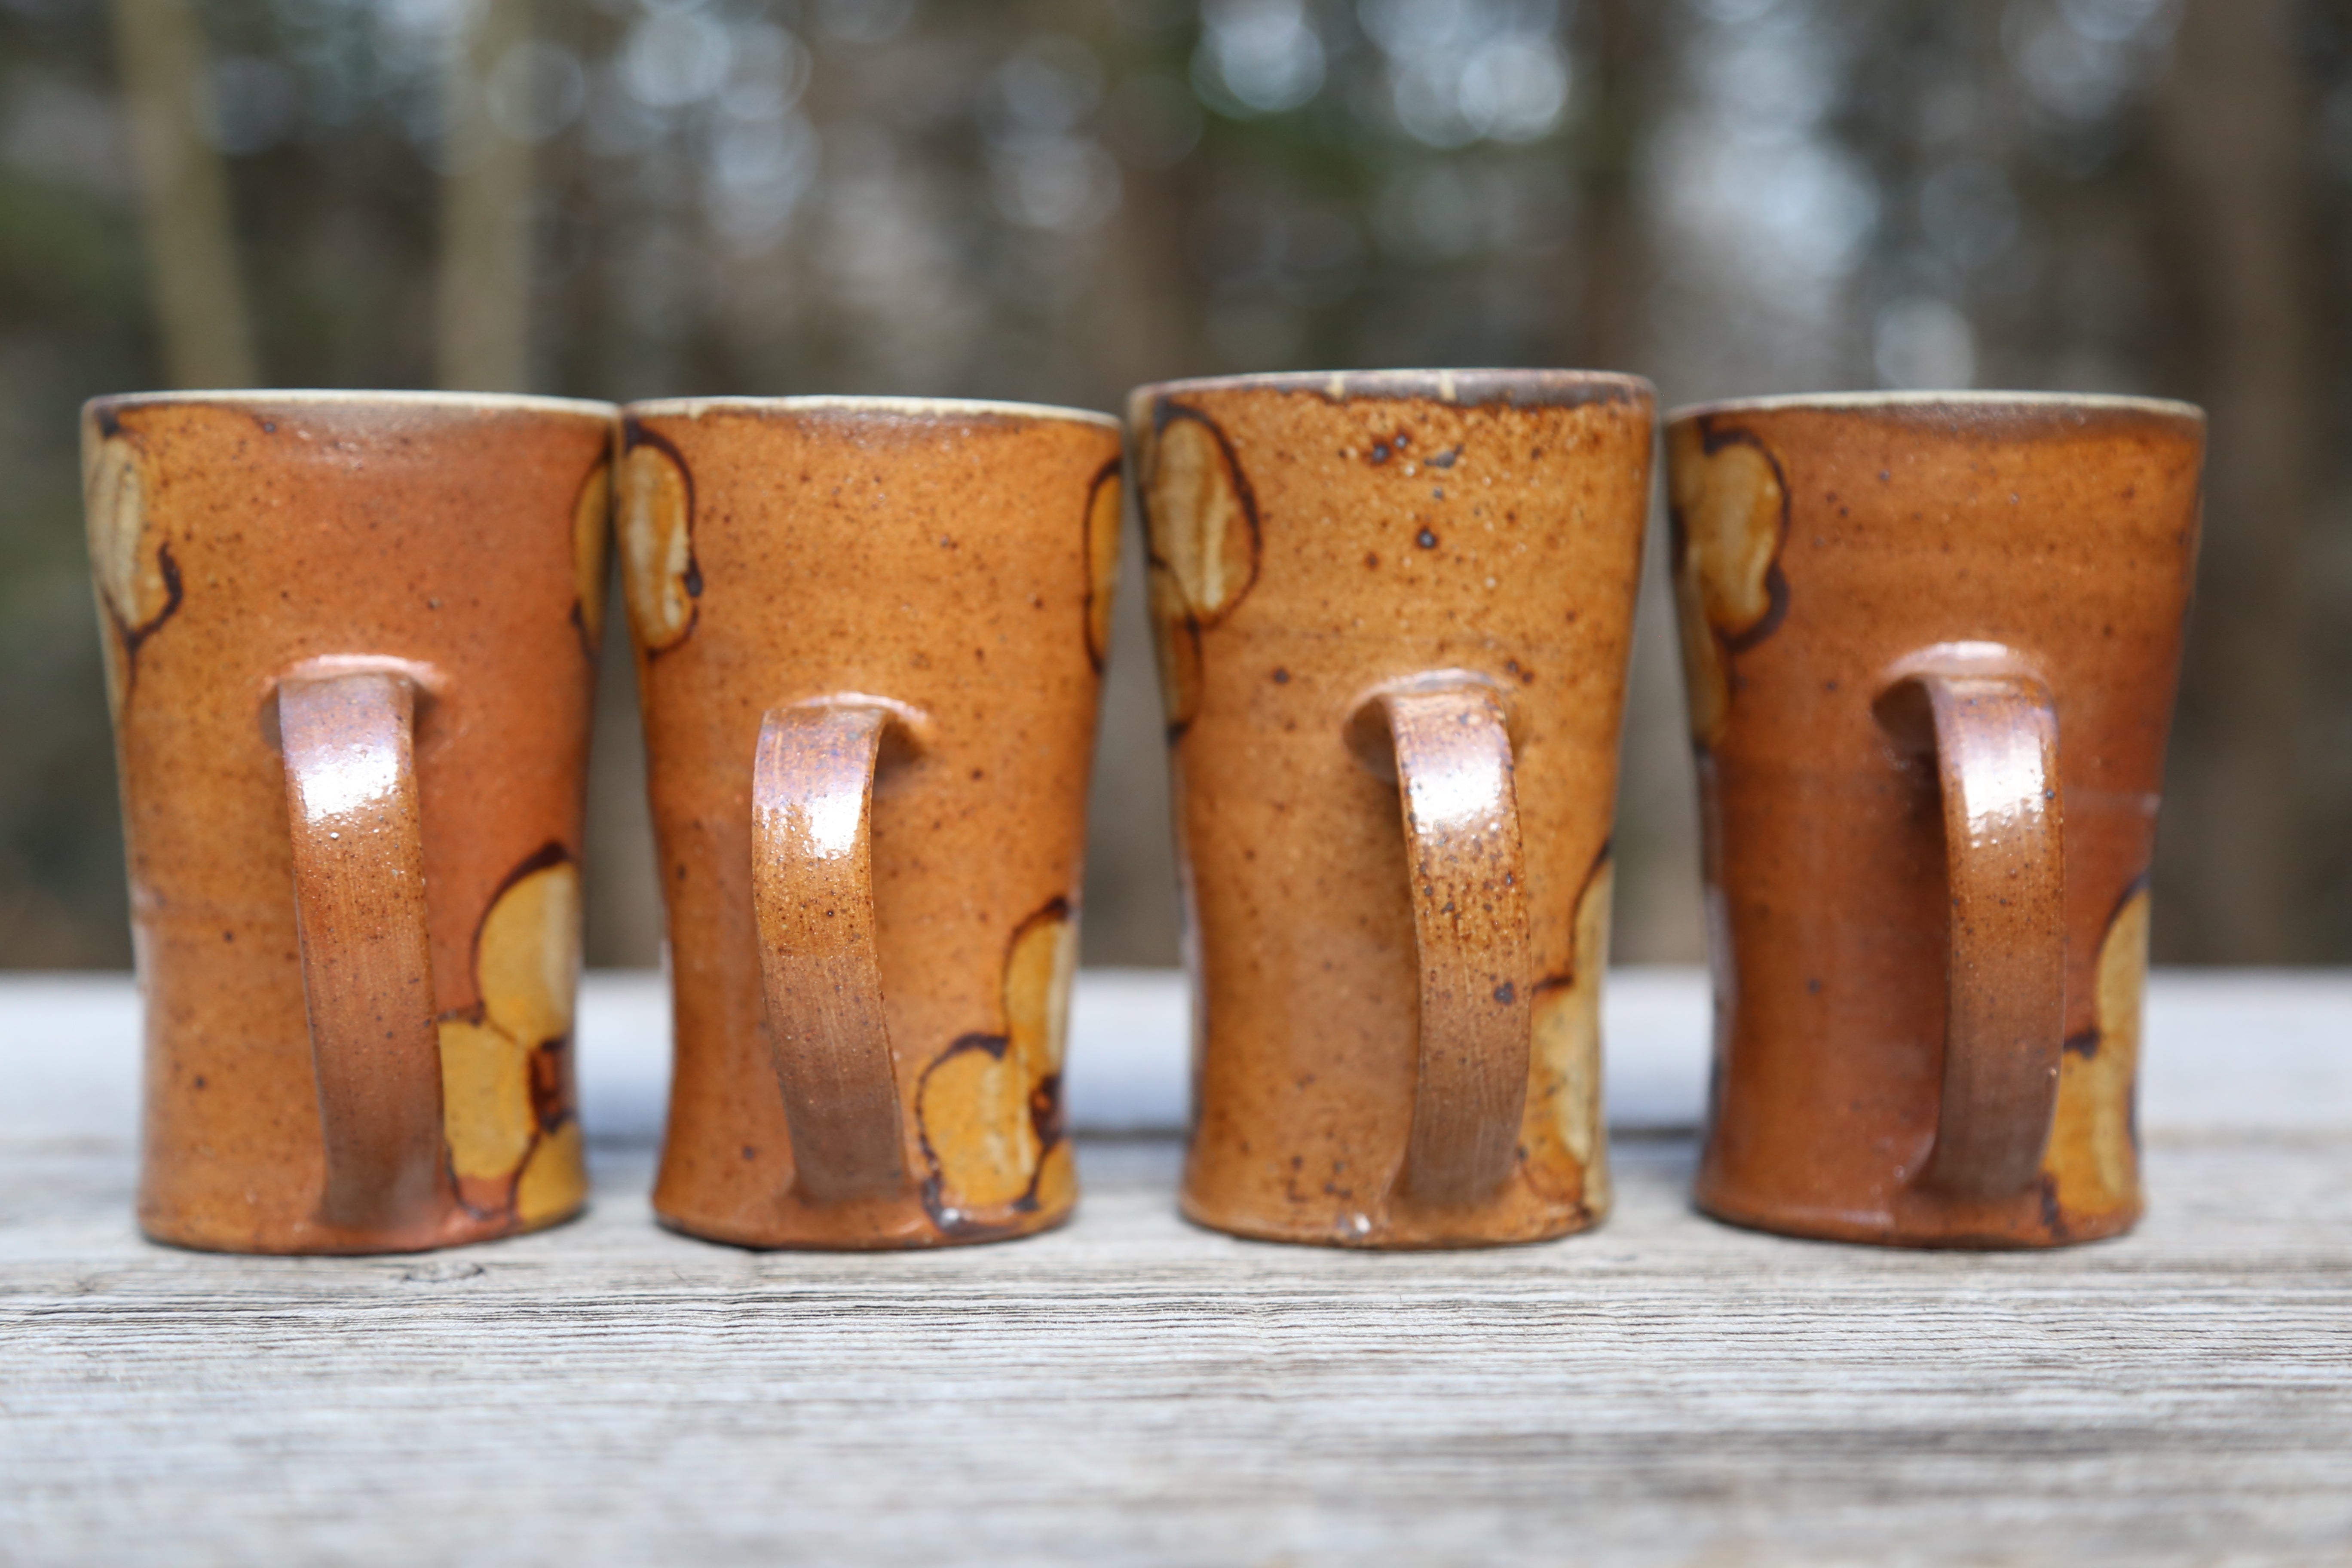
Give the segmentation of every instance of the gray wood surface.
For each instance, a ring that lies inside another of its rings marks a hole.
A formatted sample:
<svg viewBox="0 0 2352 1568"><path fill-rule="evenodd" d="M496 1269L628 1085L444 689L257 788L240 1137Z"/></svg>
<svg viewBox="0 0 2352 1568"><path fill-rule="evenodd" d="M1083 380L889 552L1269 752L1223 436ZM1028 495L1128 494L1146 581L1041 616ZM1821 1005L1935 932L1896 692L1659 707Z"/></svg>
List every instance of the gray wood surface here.
<svg viewBox="0 0 2352 1568"><path fill-rule="evenodd" d="M2150 983L2140 1121L2147 1131L2335 1131L2352 1138L2352 971L2158 971ZM127 976L0 977L0 1142L123 1140L136 1120L139 1005ZM1081 1132L1177 1133L1184 1123L1190 1037L1185 984L1176 973L1144 970L1085 970L1077 979L1066 1086L1070 1121ZM1603 995L1608 1119L1619 1132L1690 1131L1698 1124L1707 1072L1711 1006L1703 971L1664 966L1613 970ZM666 992L656 974L608 972L586 977L578 1033L583 1119L592 1142L657 1141L667 1089L668 1039Z"/></svg>
<svg viewBox="0 0 2352 1568"><path fill-rule="evenodd" d="M2231 981L2201 1026L2194 996L2170 1009L2188 1057L2221 1062L2200 1124L2191 1087L2148 1136L2153 1215L2132 1238L2052 1255L1905 1254L1788 1241L1714 1226L1685 1207L1692 1144L1676 1131L1619 1132L1617 1215L1593 1236L1499 1252L1370 1257L1241 1243L1187 1227L1171 1212L1177 1148L1159 1136L1083 1142L1084 1208L1073 1226L1029 1242L919 1256L751 1255L667 1235L649 1221L650 1143L616 1130L593 1145L594 1212L559 1232L417 1259L244 1260L151 1247L131 1227L128 1125L99 1119L124 1092L119 994L0 988L0 1563L2352 1563L2352 1116L2332 1096L2352 1039L2352 982L2305 985Z"/></svg>

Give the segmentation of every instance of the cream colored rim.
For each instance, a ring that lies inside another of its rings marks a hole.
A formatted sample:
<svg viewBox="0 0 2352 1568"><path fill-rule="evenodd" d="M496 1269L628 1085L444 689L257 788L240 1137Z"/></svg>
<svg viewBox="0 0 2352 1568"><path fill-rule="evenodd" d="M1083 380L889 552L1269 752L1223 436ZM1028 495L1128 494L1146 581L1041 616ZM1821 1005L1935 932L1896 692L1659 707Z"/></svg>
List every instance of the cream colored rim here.
<svg viewBox="0 0 2352 1568"><path fill-rule="evenodd" d="M1554 367L1464 367L1444 368L1383 367L1331 371L1297 371L1244 373L1147 384L1135 389L1135 395L1170 395L1196 391L1261 390L1317 392L1335 397L1343 395L1350 386L1391 382L1427 388L1442 400L1451 400L1459 383L1519 380L1537 385L1612 385L1654 394L1649 380L1630 373Z"/></svg>
<svg viewBox="0 0 2352 1568"><path fill-rule="evenodd" d="M697 418L712 411L885 413L907 416L990 416L1065 420L1118 428L1120 422L1113 416L1092 410L1007 401L877 395L808 395L779 397L737 396L690 397L652 400L625 405L622 412L634 418L650 416Z"/></svg>
<svg viewBox="0 0 2352 1568"><path fill-rule="evenodd" d="M243 406L294 404L467 408L579 414L609 420L618 410L612 403L533 395L452 391L302 388L271 389L183 390L116 394L90 399L90 403L121 406L183 403Z"/></svg>
<svg viewBox="0 0 2352 1568"><path fill-rule="evenodd" d="M1962 391L1901 391L1782 395L1700 403L1673 408L1664 416L1668 424L1703 415L1811 409L1859 411L1932 405L2011 406L2119 410L2204 420L2204 410L2185 401L2123 395L1966 390Z"/></svg>

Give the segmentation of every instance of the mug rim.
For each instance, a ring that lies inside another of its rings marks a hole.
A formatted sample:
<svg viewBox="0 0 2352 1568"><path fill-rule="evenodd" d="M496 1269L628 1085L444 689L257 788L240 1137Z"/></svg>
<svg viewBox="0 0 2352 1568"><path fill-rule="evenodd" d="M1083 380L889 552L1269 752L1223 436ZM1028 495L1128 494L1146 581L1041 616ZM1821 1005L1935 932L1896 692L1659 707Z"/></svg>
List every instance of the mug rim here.
<svg viewBox="0 0 2352 1568"><path fill-rule="evenodd" d="M1970 407L2134 412L2205 424L2207 416L2203 407L2183 400L2125 394L1956 389L1952 390L1859 391L1776 395L1706 401L1679 405L1665 412L1664 423L1671 425L1694 417L1730 413L1765 413L1787 411L1874 412L1942 405Z"/></svg>
<svg viewBox="0 0 2352 1568"><path fill-rule="evenodd" d="M1656 386L1645 377L1626 372L1552 367L1382 367L1334 370L1252 372L1144 383L1131 389L1129 400L1199 392L1235 391L1318 392L1335 400L1349 395L1425 395L1451 405L1465 402L1457 395L1465 384L1517 383L1536 388L1571 388L1588 392L1610 391L1634 400L1645 397L1655 403ZM1507 399L1473 398L1467 405ZM1540 405L1544 399L1530 399L1529 405ZM1597 400L1580 396L1574 404Z"/></svg>
<svg viewBox="0 0 2352 1568"><path fill-rule="evenodd" d="M1116 416L1096 410L1017 401L888 395L841 395L817 394L774 396L731 395L648 399L620 405L624 417L641 418L649 416L698 417L706 410L774 413L867 412L915 416L1013 416L1096 425L1116 429L1121 424Z"/></svg>
<svg viewBox="0 0 2352 1568"><path fill-rule="evenodd" d="M604 401L530 394L424 389L234 388L230 389L180 389L102 395L87 399L82 407L85 415L103 406L110 409L179 404L195 404L241 407L296 404L460 410L467 409L575 414L610 420L619 405Z"/></svg>

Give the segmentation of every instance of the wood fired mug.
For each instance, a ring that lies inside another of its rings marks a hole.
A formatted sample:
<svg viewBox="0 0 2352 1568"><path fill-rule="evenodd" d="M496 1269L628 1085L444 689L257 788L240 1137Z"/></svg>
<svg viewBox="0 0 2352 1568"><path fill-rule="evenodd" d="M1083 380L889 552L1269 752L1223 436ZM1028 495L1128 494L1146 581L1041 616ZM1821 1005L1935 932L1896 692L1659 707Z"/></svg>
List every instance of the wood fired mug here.
<svg viewBox="0 0 2352 1568"><path fill-rule="evenodd" d="M83 428L88 524L117 739L147 1058L139 1220L150 1237L184 1246L272 1254L417 1250L546 1226L577 1212L585 1192L569 1046L579 950L579 866L594 658L602 606L613 408L604 405L503 396L269 392L104 397L87 405Z"/></svg>
<svg viewBox="0 0 2352 1568"><path fill-rule="evenodd" d="M1085 805L1118 546L1119 444L1110 417L1018 405L891 399L792 398L652 402L625 409L619 538L644 707L674 990L676 1069L655 1208L670 1226L751 1247L902 1247L1023 1236L1065 1219L1077 1193L1059 1104L1065 1021L1075 954Z"/></svg>
<svg viewBox="0 0 2352 1568"><path fill-rule="evenodd" d="M1253 1237L1360 1247L1508 1243L1559 1235L1595 1223L1608 1204L1598 1057L1617 746L1653 448L1653 395L1634 377L1532 371L1278 375L1163 384L1133 394L1130 415L1170 735L1195 1018L1195 1095L1181 1205L1197 1222Z"/></svg>
<svg viewBox="0 0 2352 1568"><path fill-rule="evenodd" d="M2133 1105L2147 931L2147 870L2197 543L2203 416L2190 405L2137 399L1933 394L1757 400L1678 411L1669 427L1675 577L1701 791L1716 1005L1716 1069L1697 1203L1723 1219L1798 1234L1907 1245L2049 1246L2121 1233L2141 1212Z"/></svg>

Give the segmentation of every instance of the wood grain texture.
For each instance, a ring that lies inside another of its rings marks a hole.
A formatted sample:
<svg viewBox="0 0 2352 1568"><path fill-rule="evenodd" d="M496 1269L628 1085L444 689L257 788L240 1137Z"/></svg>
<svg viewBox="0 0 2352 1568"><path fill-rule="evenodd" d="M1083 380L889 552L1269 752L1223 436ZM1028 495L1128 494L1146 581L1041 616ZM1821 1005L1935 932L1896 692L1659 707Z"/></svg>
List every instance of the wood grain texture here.
<svg viewBox="0 0 2352 1568"><path fill-rule="evenodd" d="M2157 971L2148 981L2138 1125L2143 1134L2352 1135L2352 971ZM138 1116L138 1004L128 975L84 974L0 977L0 1142L120 1139ZM1078 1134L1177 1134L1184 1124L1191 1037L1186 982L1178 971L1087 969L1076 977L1066 1079L1071 1124ZM1706 974L1691 967L1612 969L1602 999L1607 1123L1614 1132L1682 1132L1697 1127L1708 1077L1709 1002ZM669 1068L669 1001L658 974L604 971L583 978L577 1031L582 1120L596 1141L650 1142L661 1134Z"/></svg>
<svg viewBox="0 0 2352 1568"><path fill-rule="evenodd" d="M1714 1226L1687 1210L1690 1145L1662 1139L1621 1147L1617 1215L1594 1235L1499 1252L1367 1256L1240 1242L1186 1226L1172 1212L1177 1150L1160 1141L1086 1145L1086 1205L1066 1230L1004 1246L923 1255L751 1255L656 1230L645 1203L650 1150L597 1149L593 1213L562 1230L417 1259L243 1259L164 1251L134 1237L124 1153L74 1148L0 1157L0 1562L1179 1563L2352 1563L2352 1150L2336 1139L2263 1142L2163 1141L2150 1152L2157 1207L2135 1237L2054 1255L1924 1255L1786 1241Z"/></svg>
<svg viewBox="0 0 2352 1568"><path fill-rule="evenodd" d="M421 1258L249 1259L153 1247L133 1232L126 1074L135 1053L119 989L90 982L0 985L0 1563L839 1563L1328 1564L2352 1564L2352 1121L2339 1063L2352 995L2339 976L2163 980L2150 1016L2160 1069L2147 1165L2150 1215L2130 1237L2049 1254L1923 1254L1785 1240L1717 1226L1690 1211L1687 1137L1620 1137L1613 1216L1589 1236L1493 1252L1367 1255L1233 1241L1176 1218L1173 1141L1081 1141L1086 1201L1067 1229L1000 1247L886 1255L750 1254L658 1230L646 1205L653 1152L643 1135L593 1145L595 1200L584 1220L538 1235ZM583 1007L585 1065L613 1060L641 981L599 978ZM1642 1071L1643 1014L1620 1014L1612 1067ZM1075 1053L1116 1051L1108 1012L1076 1022ZM614 1083L602 1126L652 1131ZM1698 981L1681 975L1652 999L1670 1023ZM2227 1058L2228 1087L2195 1088L2192 1062Z"/></svg>

